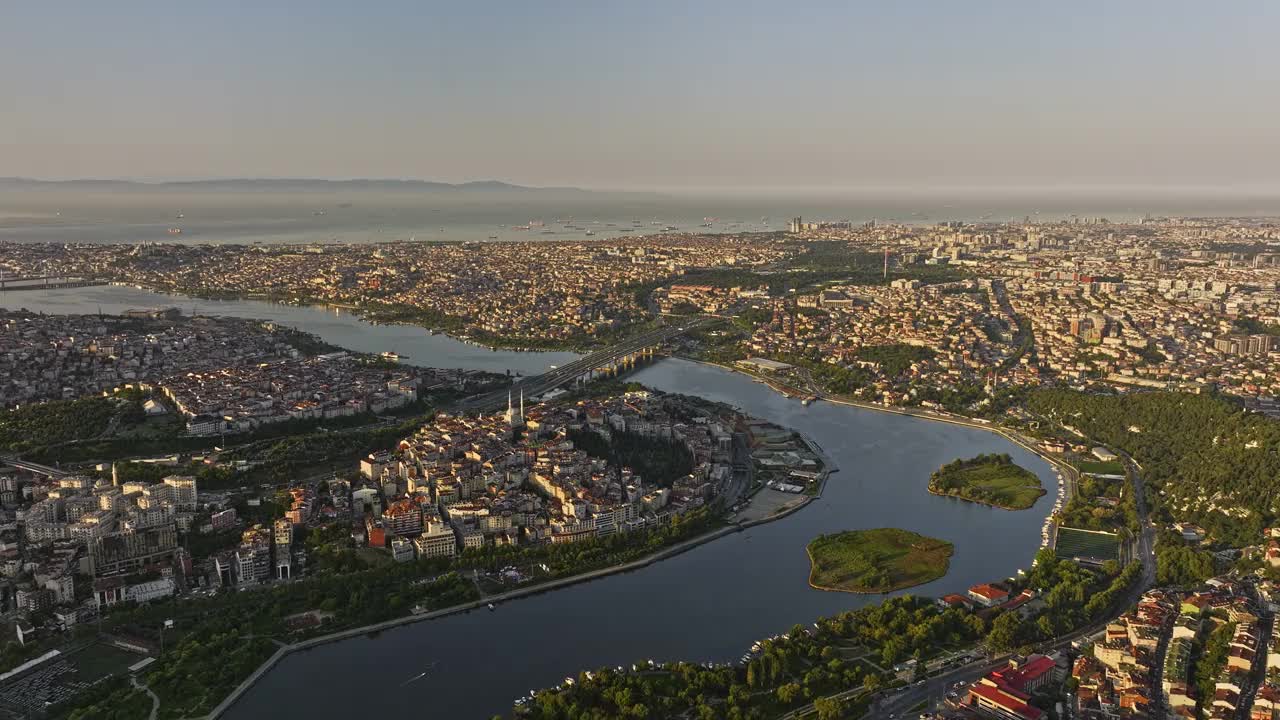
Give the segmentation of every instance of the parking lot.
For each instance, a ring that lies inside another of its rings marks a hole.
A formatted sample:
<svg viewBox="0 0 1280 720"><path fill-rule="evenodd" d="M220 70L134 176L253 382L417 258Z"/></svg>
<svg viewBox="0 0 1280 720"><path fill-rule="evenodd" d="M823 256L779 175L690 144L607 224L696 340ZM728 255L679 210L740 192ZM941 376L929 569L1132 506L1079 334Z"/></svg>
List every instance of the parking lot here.
<svg viewBox="0 0 1280 720"><path fill-rule="evenodd" d="M6 682L0 689L0 708L22 717L44 710L46 706L64 701L104 678L127 670L129 666L139 661L143 656L105 643L95 642L50 660Z"/></svg>

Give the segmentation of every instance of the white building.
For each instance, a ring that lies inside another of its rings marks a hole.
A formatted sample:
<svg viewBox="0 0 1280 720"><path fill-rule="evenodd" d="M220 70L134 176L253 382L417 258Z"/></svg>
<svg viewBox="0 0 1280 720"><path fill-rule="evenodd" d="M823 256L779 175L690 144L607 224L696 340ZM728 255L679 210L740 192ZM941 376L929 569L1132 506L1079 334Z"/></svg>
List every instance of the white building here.
<svg viewBox="0 0 1280 720"><path fill-rule="evenodd" d="M94 601L98 608L108 607L121 602L130 602L143 603L171 596L174 594L176 586L171 576L133 584L125 584L123 577L107 577L94 582Z"/></svg>
<svg viewBox="0 0 1280 720"><path fill-rule="evenodd" d="M193 509L197 506L198 498L197 479L192 476L186 476L173 475L164 478L162 482L166 486L173 488L172 502L182 509Z"/></svg>
<svg viewBox="0 0 1280 720"><path fill-rule="evenodd" d="M415 557L415 550L414 545L411 541L400 538L396 538L391 541L391 550L393 559L397 562L403 563L412 561Z"/></svg>
<svg viewBox="0 0 1280 720"><path fill-rule="evenodd" d="M446 528L438 527L433 531L424 533L414 540L413 543L419 557L429 558L434 557L454 557L457 553L457 544L454 532Z"/></svg>

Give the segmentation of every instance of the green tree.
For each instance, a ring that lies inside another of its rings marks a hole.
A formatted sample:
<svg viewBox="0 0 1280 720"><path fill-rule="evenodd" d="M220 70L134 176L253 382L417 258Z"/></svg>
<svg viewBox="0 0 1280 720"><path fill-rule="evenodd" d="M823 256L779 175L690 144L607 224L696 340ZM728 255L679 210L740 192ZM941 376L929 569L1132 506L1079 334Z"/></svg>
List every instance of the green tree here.
<svg viewBox="0 0 1280 720"><path fill-rule="evenodd" d="M801 697L801 686L795 683L787 683L779 687L776 692L779 702L785 705L790 705L796 702Z"/></svg>
<svg viewBox="0 0 1280 720"><path fill-rule="evenodd" d="M846 710L846 704L842 699L822 697L815 700L814 705L818 719L821 720L839 720L843 717Z"/></svg>
<svg viewBox="0 0 1280 720"><path fill-rule="evenodd" d="M1022 634L1022 618L1015 612L1006 612L998 617L993 621L991 629L987 637L988 644L997 651L1009 651L1020 645Z"/></svg>

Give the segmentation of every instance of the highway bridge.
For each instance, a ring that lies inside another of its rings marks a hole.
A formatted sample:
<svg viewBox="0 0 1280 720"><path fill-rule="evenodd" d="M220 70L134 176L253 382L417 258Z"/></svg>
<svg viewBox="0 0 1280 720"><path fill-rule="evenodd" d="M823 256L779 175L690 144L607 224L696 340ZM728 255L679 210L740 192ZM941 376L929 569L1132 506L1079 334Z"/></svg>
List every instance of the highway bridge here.
<svg viewBox="0 0 1280 720"><path fill-rule="evenodd" d="M523 378L512 389L518 392L522 390L526 398L534 398L557 388L577 382L586 382L594 377L615 375L618 371L632 367L636 361L653 355L653 351L666 342L710 321L706 318L693 318L659 328L627 339L609 348L590 354L540 375ZM458 409L465 411L494 412L505 408L509 397L507 390L503 389L463 400L458 405Z"/></svg>
<svg viewBox="0 0 1280 720"><path fill-rule="evenodd" d="M60 275L15 276L0 276L0 292L10 291L71 288L106 285L107 281L90 278Z"/></svg>
<svg viewBox="0 0 1280 720"><path fill-rule="evenodd" d="M69 476L71 473L57 468L18 459L12 456L4 455L0 457L0 464L11 466L36 474L43 475L56 479Z"/></svg>

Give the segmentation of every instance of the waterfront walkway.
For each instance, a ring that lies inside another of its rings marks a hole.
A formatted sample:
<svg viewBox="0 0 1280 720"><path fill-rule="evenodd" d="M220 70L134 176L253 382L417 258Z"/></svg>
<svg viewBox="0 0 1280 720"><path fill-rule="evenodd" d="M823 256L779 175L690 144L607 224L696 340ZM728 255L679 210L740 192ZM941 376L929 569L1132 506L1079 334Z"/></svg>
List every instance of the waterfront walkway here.
<svg viewBox="0 0 1280 720"><path fill-rule="evenodd" d="M246 692L271 669L289 654L350 638L366 635L401 626L485 608L489 604L495 605L525 597L599 579L610 575L638 570L726 536L755 526L781 519L797 512L815 498L811 497L804 502L772 516L729 525L681 542L634 561L563 578L533 586L520 588L466 603L416 615L402 617L375 624L342 631L282 646L206 716L204 720L214 720L220 717Z"/></svg>

